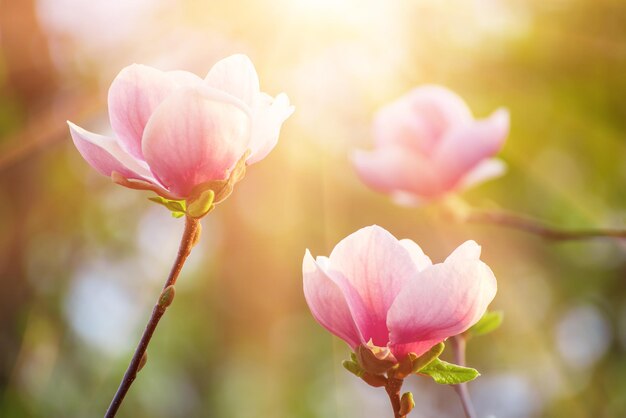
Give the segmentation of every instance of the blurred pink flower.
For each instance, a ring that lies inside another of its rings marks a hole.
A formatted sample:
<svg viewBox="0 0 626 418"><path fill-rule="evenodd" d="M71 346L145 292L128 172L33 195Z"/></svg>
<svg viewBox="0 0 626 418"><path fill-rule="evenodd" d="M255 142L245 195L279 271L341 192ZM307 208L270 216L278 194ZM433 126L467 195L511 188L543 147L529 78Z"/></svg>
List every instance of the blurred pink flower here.
<svg viewBox="0 0 626 418"><path fill-rule="evenodd" d="M123 69L114 80L109 90L108 105L111 124L115 137L107 137L89 132L68 121L74 143L86 161L101 173L128 187L150 189L167 198L188 199L196 186L228 179L237 162L249 151L246 163L251 164L263 159L276 145L282 123L294 112L286 95L281 94L274 98L260 91L258 76L252 63L246 55L233 55L216 63L204 79L185 71L161 71L147 66L134 64Z"/></svg>
<svg viewBox="0 0 626 418"><path fill-rule="evenodd" d="M373 151L355 151L351 159L362 181L375 190L388 194L402 204L416 205L468 187L488 179L501 175L505 169L503 161L490 158L500 150L509 131L509 116L506 109L498 109L489 117L483 120L475 120L465 102L453 92L441 86L430 85L417 88L381 109L376 116L374 125L375 147Z"/></svg>
<svg viewBox="0 0 626 418"><path fill-rule="evenodd" d="M380 226L369 226L349 235L334 248L330 256L313 258L307 249L303 262L304 292L306 300L315 319L330 332L344 340L354 349L360 345L388 348L397 362L410 352L421 355L437 344L468 329L480 319L495 296L497 289L496 280L490 268L479 259L481 247L473 241L468 241L459 246L443 263L433 264L416 243L408 239L398 240Z"/></svg>

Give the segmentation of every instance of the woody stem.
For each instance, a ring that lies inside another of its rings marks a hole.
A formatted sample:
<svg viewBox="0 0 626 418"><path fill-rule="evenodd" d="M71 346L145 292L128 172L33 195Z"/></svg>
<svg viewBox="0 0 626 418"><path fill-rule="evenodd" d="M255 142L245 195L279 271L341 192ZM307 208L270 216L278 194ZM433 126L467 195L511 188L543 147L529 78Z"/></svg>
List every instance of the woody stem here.
<svg viewBox="0 0 626 418"><path fill-rule="evenodd" d="M526 216L510 212L490 210L480 210L472 209L467 215L464 220L471 223L475 223L490 224L507 228L514 229L527 233L536 235L546 240L556 242L576 240L583 240L597 238L626 238L626 230L622 229L601 228L591 229L569 230L549 225L540 220Z"/></svg>
<svg viewBox="0 0 626 418"><path fill-rule="evenodd" d="M396 379L389 377L386 384L385 389L389 397L393 410L394 414L394 418L405 418L407 415L401 415L401 397L400 393L403 382L404 381L400 379Z"/></svg>
<svg viewBox="0 0 626 418"><path fill-rule="evenodd" d="M176 259L169 275L163 287L163 289L153 309L152 313L133 356L115 395L106 411L105 418L113 418L116 414L136 377L139 370L146 362L146 352L151 339L156 328L161 318L165 313L167 308L171 303L174 296L174 286L186 260L189 255L199 236L200 228L200 224L198 219L187 217L184 231Z"/></svg>
<svg viewBox="0 0 626 418"><path fill-rule="evenodd" d="M476 414L471 400L468 388L466 383L460 383L462 384L452 385L461 401L466 418L476 418ZM455 336L450 339L452 347L454 351L455 363L461 366L465 366L466 361L465 359L466 337L462 334Z"/></svg>

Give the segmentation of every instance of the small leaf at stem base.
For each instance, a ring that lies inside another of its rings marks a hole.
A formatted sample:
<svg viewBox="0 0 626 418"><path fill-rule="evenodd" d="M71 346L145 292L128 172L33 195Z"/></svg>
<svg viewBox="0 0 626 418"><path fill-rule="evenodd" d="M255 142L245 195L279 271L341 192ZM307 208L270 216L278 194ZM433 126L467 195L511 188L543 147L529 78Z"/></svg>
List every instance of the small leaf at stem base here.
<svg viewBox="0 0 626 418"><path fill-rule="evenodd" d="M355 375L358 377L362 377L363 371L357 363L353 361L348 360L344 360L346 361L343 361L342 365L346 370Z"/></svg>
<svg viewBox="0 0 626 418"><path fill-rule="evenodd" d="M180 212L184 213L186 209L186 204L184 200L175 200L167 199L161 196L157 196L153 197L149 197L148 200L152 201L165 207L173 212Z"/></svg>
<svg viewBox="0 0 626 418"><path fill-rule="evenodd" d="M461 366L443 361L437 358L425 367L419 370L419 374L428 375L438 384L459 384L473 380L481 374L475 369Z"/></svg>
<svg viewBox="0 0 626 418"><path fill-rule="evenodd" d="M187 215L193 218L200 218L204 216L213 209L214 205L215 192L211 189L207 189L202 192L197 198L192 201L188 203Z"/></svg>
<svg viewBox="0 0 626 418"><path fill-rule="evenodd" d="M419 372L422 369L430 364L440 356L443 351L445 347L443 342L434 346L428 351L413 361L413 373Z"/></svg>

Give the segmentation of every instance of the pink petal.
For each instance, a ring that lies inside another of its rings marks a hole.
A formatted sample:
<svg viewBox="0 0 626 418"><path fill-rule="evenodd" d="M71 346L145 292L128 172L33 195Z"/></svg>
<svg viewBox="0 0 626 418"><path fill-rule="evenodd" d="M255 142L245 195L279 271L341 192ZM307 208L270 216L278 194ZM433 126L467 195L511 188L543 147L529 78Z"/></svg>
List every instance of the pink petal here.
<svg viewBox="0 0 626 418"><path fill-rule="evenodd" d="M437 196L445 190L441 182L439 174L431 162L420 155L394 146L381 148L369 152L357 150L352 155L352 162L359 176L364 183L375 190L383 193L392 194L396 192L403 192L414 196L420 200L426 200Z"/></svg>
<svg viewBox="0 0 626 418"><path fill-rule="evenodd" d="M425 154L430 154L440 142L444 133L452 127L469 123L472 119L471 112L463 100L457 95L444 87L433 85L425 85L417 88L406 94L394 102L382 108L377 115L374 122L376 142L378 146L395 145Z"/></svg>
<svg viewBox="0 0 626 418"><path fill-rule="evenodd" d="M459 184L459 189L463 190L474 186L485 181L502 176L506 171L506 165L501 159L491 158L481 162L473 169L462 178Z"/></svg>
<svg viewBox="0 0 626 418"><path fill-rule="evenodd" d="M494 275L487 265L477 259L480 249L474 242L462 244L444 263L434 265L419 273L418 277L406 285L391 307L387 320L392 344L406 344L422 341L440 341L465 331L480 319L495 296L497 285Z"/></svg>
<svg viewBox="0 0 626 418"><path fill-rule="evenodd" d="M269 152L274 148L277 143L281 127L283 123L294 111L294 107L290 105L288 97L284 94L279 94L275 99L266 94L262 93L258 96L253 112L252 135L250 144L251 154L248 160L248 164L256 163L266 157Z"/></svg>
<svg viewBox="0 0 626 418"><path fill-rule="evenodd" d="M445 175L445 181L449 188L455 187L462 177L475 168L482 161L491 157L499 151L508 135L509 127L509 115L505 109L500 109L492 114L489 118L464 126L457 127L448 132L437 152L435 159L441 173Z"/></svg>
<svg viewBox="0 0 626 418"><path fill-rule="evenodd" d="M453 263L459 261L466 260L475 261L480 259L481 251L482 251L481 246L472 240L468 240L460 245L446 258L445 263Z"/></svg>
<svg viewBox="0 0 626 418"><path fill-rule="evenodd" d="M426 154L430 152L436 140L428 125L422 116L415 113L408 102L406 100L394 102L380 109L374 119L374 130L375 142L377 146L381 147L393 145L408 149L415 152Z"/></svg>
<svg viewBox="0 0 626 418"><path fill-rule="evenodd" d="M418 341L406 344L391 344L390 349L392 353L397 359L401 359L409 353L415 353L418 357L425 353L438 343L444 341L444 339L437 339L435 340Z"/></svg>
<svg viewBox="0 0 626 418"><path fill-rule="evenodd" d="M228 93L241 100L254 109L255 101L260 92L259 79L253 64L247 56L242 54L237 54L225 58L217 62L210 70L205 79L205 83L209 86Z"/></svg>
<svg viewBox="0 0 626 418"><path fill-rule="evenodd" d="M428 200L417 196L408 192L399 191L395 191L390 194L393 201L398 205L407 207L416 208L428 202Z"/></svg>
<svg viewBox="0 0 626 418"><path fill-rule="evenodd" d="M407 250L389 232L377 226L371 226L359 230L342 240L333 250L329 258L329 264L326 272L340 288L345 296L360 333L365 341L372 339L375 345L385 347L388 341L388 332L386 324L387 312L398 294L409 280L415 279L418 270Z"/></svg>
<svg viewBox="0 0 626 418"><path fill-rule="evenodd" d="M121 148L115 139L90 132L68 121L71 135L75 145L85 160L100 173L106 176L110 177L113 171L117 172L129 179L138 179L153 182L153 177L145 163L136 159Z"/></svg>
<svg viewBox="0 0 626 418"><path fill-rule="evenodd" d="M428 267L432 265L431 259L427 256L424 253L417 243L409 239L403 239L399 241L402 246L407 250L418 271L421 271Z"/></svg>
<svg viewBox="0 0 626 418"><path fill-rule="evenodd" d="M226 94L204 87L179 89L157 108L146 126L143 141L143 152L150 167L159 180L174 194L181 197L188 197L194 186L212 180L226 179L230 170L246 151L250 138L250 118L246 108L241 106L239 101Z"/></svg>
<svg viewBox="0 0 626 418"><path fill-rule="evenodd" d="M114 131L130 154L138 158L143 159L141 142L146 124L157 106L176 89L186 85L201 84L202 80L193 74L185 71L176 71L166 72L144 65L134 64L123 69L114 80L110 87L108 95L108 103L111 125Z"/></svg>
<svg viewBox="0 0 626 418"><path fill-rule="evenodd" d="M354 349L361 343L359 334L345 299L339 288L324 272L315 261L307 249L303 261L304 292L307 303L315 319L324 327L333 334L344 340Z"/></svg>

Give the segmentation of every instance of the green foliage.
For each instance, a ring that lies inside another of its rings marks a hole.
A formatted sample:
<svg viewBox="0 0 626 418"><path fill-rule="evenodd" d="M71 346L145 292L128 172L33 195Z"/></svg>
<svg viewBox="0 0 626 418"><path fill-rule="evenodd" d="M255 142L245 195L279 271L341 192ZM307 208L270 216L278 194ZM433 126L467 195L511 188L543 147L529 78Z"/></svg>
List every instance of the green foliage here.
<svg viewBox="0 0 626 418"><path fill-rule="evenodd" d="M355 375L358 377L362 377L363 371L359 365L356 362L348 360L344 360L346 361L343 361L342 365L346 370Z"/></svg>
<svg viewBox="0 0 626 418"><path fill-rule="evenodd" d="M486 312L480 320L473 326L467 331L468 335L474 336L478 336L487 334L497 329L501 324L504 316L502 311L492 311L490 312Z"/></svg>
<svg viewBox="0 0 626 418"><path fill-rule="evenodd" d="M199 197L191 202L190 203L187 210L187 214L191 217L196 218L200 218L204 216L211 211L214 206L215 193L212 189L207 189L201 193Z"/></svg>
<svg viewBox="0 0 626 418"><path fill-rule="evenodd" d="M413 366L412 370L414 374L415 373L420 371L426 367L439 357L443 351L445 347L444 343L442 342L432 347L429 351L428 351L421 356L417 358L413 361Z"/></svg>
<svg viewBox="0 0 626 418"><path fill-rule="evenodd" d="M433 378L434 381L439 384L457 384L467 382L473 380L481 374L475 369L461 366L443 361L437 358L425 367L420 370L419 373L427 375Z"/></svg>
<svg viewBox="0 0 626 418"><path fill-rule="evenodd" d="M172 200L164 198L161 196L157 196L148 198L149 200L161 205L165 207L172 212L172 217L179 218L185 215L186 209L186 202L183 200Z"/></svg>

